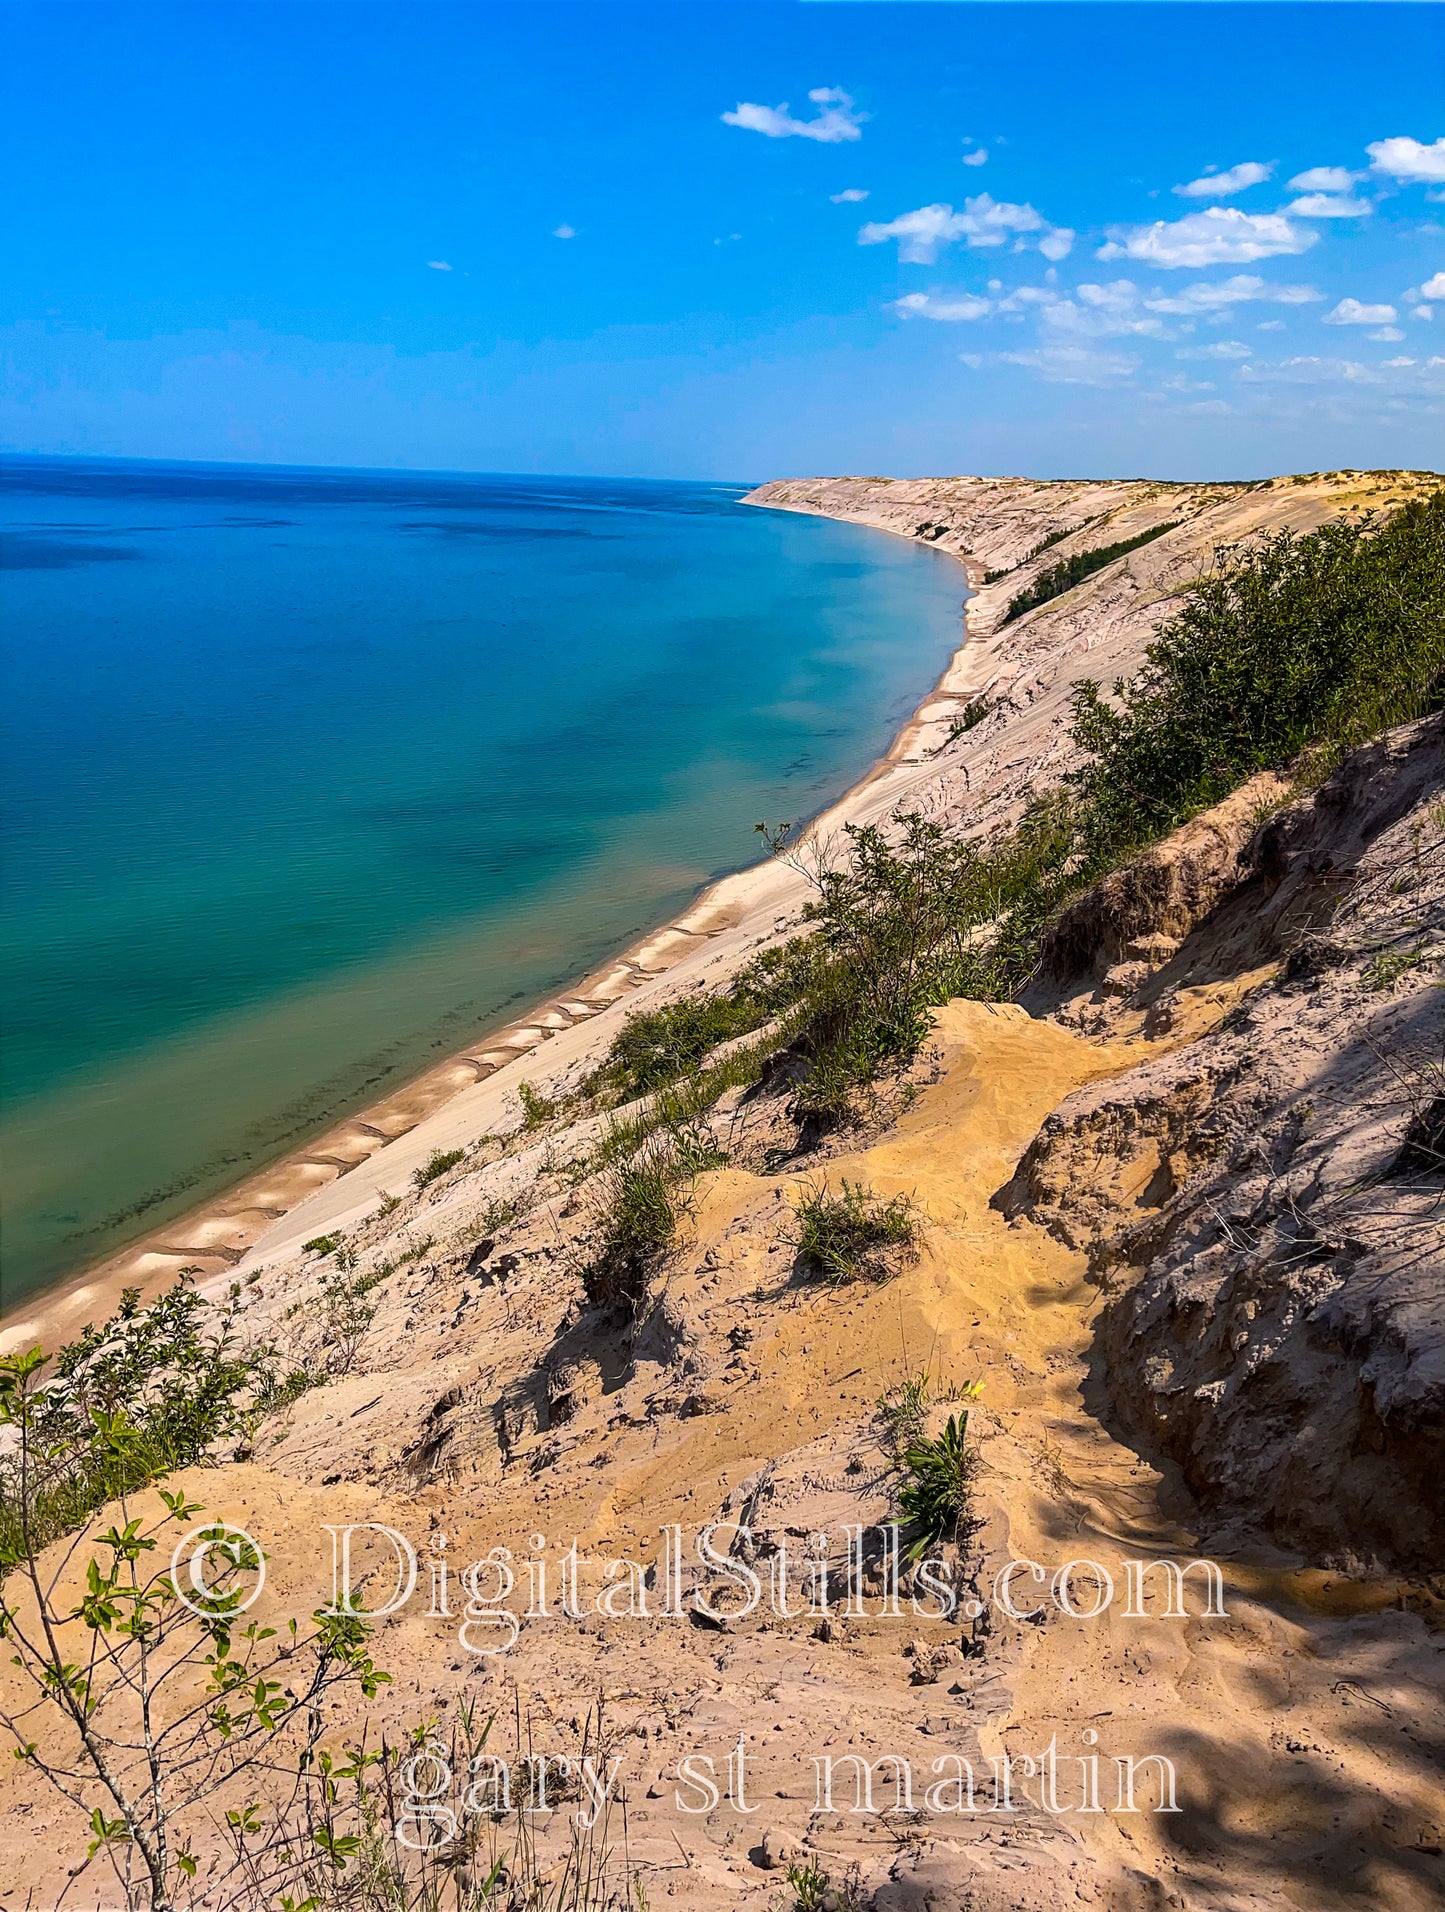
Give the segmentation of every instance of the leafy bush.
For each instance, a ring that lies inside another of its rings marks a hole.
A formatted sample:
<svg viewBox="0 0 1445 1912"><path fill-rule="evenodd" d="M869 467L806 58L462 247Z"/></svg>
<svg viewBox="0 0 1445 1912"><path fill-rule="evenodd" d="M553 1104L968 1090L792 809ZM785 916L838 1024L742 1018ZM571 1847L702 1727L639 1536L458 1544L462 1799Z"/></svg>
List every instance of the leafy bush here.
<svg viewBox="0 0 1445 1912"><path fill-rule="evenodd" d="M1113 855L1166 832L1261 770L1282 768L1312 746L1349 747L1438 703L1445 662L1445 494L1445 489L1399 510L1381 529L1373 517L1330 523L1303 537L1288 530L1260 539L1196 585L1180 610L1161 628L1135 681L1115 686L1116 709L1089 683L1075 693L1075 736L1092 760L1076 779L1090 850Z"/></svg>
<svg viewBox="0 0 1445 1912"><path fill-rule="evenodd" d="M1046 568L1033 583L1011 600L1000 622L1006 624L1060 595L1119 558L1176 528L1179 521L1169 521L1130 538L1077 553Z"/></svg>
<svg viewBox="0 0 1445 1912"><path fill-rule="evenodd" d="M917 1531L907 1554L911 1562L921 1559L941 1538L962 1539L977 1526L971 1514L971 1493L976 1458L966 1444L968 1411L951 1416L937 1439L918 1439L904 1452L904 1464L911 1477L899 1495L900 1510Z"/></svg>
<svg viewBox="0 0 1445 1912"><path fill-rule="evenodd" d="M335 1235L323 1235L311 1239L303 1244L303 1252L323 1255L329 1255L338 1247L342 1238Z"/></svg>
<svg viewBox="0 0 1445 1912"><path fill-rule="evenodd" d="M49 1377L27 1407L37 1447L48 1455L45 1472L22 1482L13 1450L0 1455L0 1575L20 1558L24 1531L35 1548L83 1524L97 1508L167 1473L204 1459L214 1446L237 1443L248 1434L257 1395L271 1371L270 1354L237 1346L234 1307L214 1311L184 1278L144 1310L137 1289L124 1290L118 1311L99 1328L87 1325L79 1339L58 1350ZM0 1388L20 1372L12 1363L0 1362Z"/></svg>
<svg viewBox="0 0 1445 1912"><path fill-rule="evenodd" d="M862 1183L853 1183L844 1178L839 1193L820 1183L804 1189L795 1211L796 1230L793 1239L803 1261L811 1270L836 1282L881 1275L887 1272L887 1250L899 1250L910 1257L915 1253L919 1231L918 1211L911 1197L901 1194L885 1201Z"/></svg>
<svg viewBox="0 0 1445 1912"><path fill-rule="evenodd" d="M420 1191L446 1173L463 1159L466 1150L458 1148L446 1151L434 1151L425 1164L413 1172L413 1185Z"/></svg>
<svg viewBox="0 0 1445 1912"><path fill-rule="evenodd" d="M556 1105L541 1094L531 1082L523 1081L518 1084L518 1097L522 1112L522 1130L529 1133L545 1125L556 1112Z"/></svg>
<svg viewBox="0 0 1445 1912"><path fill-rule="evenodd" d="M355 1363L362 1341L376 1314L376 1306L363 1298L385 1278L385 1271L377 1269L365 1274L357 1274L355 1252L344 1248L337 1252L335 1268L322 1276L323 1344L327 1347L333 1372L341 1376L349 1374Z"/></svg>

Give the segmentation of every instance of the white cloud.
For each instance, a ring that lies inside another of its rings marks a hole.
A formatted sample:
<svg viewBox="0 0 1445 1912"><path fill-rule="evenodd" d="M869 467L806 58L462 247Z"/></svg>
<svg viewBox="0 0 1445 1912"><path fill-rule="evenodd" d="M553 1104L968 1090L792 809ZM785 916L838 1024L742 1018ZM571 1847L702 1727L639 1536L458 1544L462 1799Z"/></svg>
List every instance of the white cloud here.
<svg viewBox="0 0 1445 1912"><path fill-rule="evenodd" d="M962 157L962 164L971 167L978 167L987 163L989 155L987 148L979 148L971 152L965 153Z"/></svg>
<svg viewBox="0 0 1445 1912"><path fill-rule="evenodd" d="M553 236L559 239L568 240L576 237L576 229L565 223L553 230Z"/></svg>
<svg viewBox="0 0 1445 1912"><path fill-rule="evenodd" d="M1106 284L1082 284L1076 288L1076 298L1063 297L1046 289L1022 288L1015 298L1022 302L1027 298L1040 304L1039 321L1047 332L1094 338L1133 336L1159 337L1166 335L1162 320L1148 316L1140 309L1137 286L1125 278Z"/></svg>
<svg viewBox="0 0 1445 1912"><path fill-rule="evenodd" d="M1354 360L1310 355L1289 358L1275 363L1259 363L1241 366L1237 377L1246 384L1338 385L1359 387L1392 388L1399 393L1425 392L1434 397L1445 390L1445 384L1435 375L1445 367L1445 358L1428 359L1422 367L1417 361L1393 359L1369 364Z"/></svg>
<svg viewBox="0 0 1445 1912"><path fill-rule="evenodd" d="M1346 296L1324 317L1324 323L1342 325L1379 325L1392 323L1397 317L1395 306L1386 303L1368 304Z"/></svg>
<svg viewBox="0 0 1445 1912"><path fill-rule="evenodd" d="M1222 314L1233 304L1252 301L1296 305L1319 301L1324 295L1311 286L1298 284L1271 284L1256 275L1236 274L1222 281L1193 283L1170 297L1145 300L1149 310L1184 316Z"/></svg>
<svg viewBox="0 0 1445 1912"><path fill-rule="evenodd" d="M1347 194L1351 188L1363 175L1342 167L1321 166L1308 169L1292 177L1288 182L1291 189L1300 192L1315 192Z"/></svg>
<svg viewBox="0 0 1445 1912"><path fill-rule="evenodd" d="M1445 182L1445 136L1428 145L1409 137L1393 137L1368 145L1366 149L1371 158L1373 169L1404 183L1420 183L1433 184Z"/></svg>
<svg viewBox="0 0 1445 1912"><path fill-rule="evenodd" d="M1371 202L1347 195L1341 196L1324 193L1310 193L1289 202L1284 209L1286 214L1306 218L1322 219L1369 216L1375 208Z"/></svg>
<svg viewBox="0 0 1445 1912"><path fill-rule="evenodd" d="M1440 299L1445 300L1445 270L1435 274L1429 279L1424 282L1420 288L1420 296L1426 300L1433 299Z"/></svg>
<svg viewBox="0 0 1445 1912"><path fill-rule="evenodd" d="M859 229L858 244L871 245L897 239L902 262L933 264L941 247L963 238L972 249L1001 246L1014 237L1016 249L1033 242L1050 260L1065 257L1075 239L1071 229L1053 227L1030 205L995 201L987 192L965 200L963 212L955 212L950 204L935 203L909 212L889 222L870 222ZM1022 237L1037 234L1036 240Z"/></svg>
<svg viewBox="0 0 1445 1912"><path fill-rule="evenodd" d="M1371 331L1366 336L1372 341L1384 343L1397 343L1402 341L1405 336L1404 332L1396 327L1387 325Z"/></svg>
<svg viewBox="0 0 1445 1912"><path fill-rule="evenodd" d="M1286 330L1284 321L1277 320L1258 322L1256 329L1260 331L1272 332Z"/></svg>
<svg viewBox="0 0 1445 1912"><path fill-rule="evenodd" d="M865 189L849 188L829 196L833 204L842 204L859 203L869 198L869 191Z"/></svg>
<svg viewBox="0 0 1445 1912"><path fill-rule="evenodd" d="M443 272L451 272L453 268L450 263L444 260L431 260L427 262L428 268Z"/></svg>
<svg viewBox="0 0 1445 1912"><path fill-rule="evenodd" d="M770 138L802 137L823 143L858 141L861 137L860 125L869 116L855 111L853 99L839 88L812 88L807 98L821 110L811 121L791 117L786 101L775 108L740 101L736 109L721 116L724 123L761 133Z"/></svg>
<svg viewBox="0 0 1445 1912"><path fill-rule="evenodd" d="M1186 184L1177 185L1172 189L1176 194L1192 198L1229 196L1269 179L1273 170L1272 166L1248 160L1222 171L1210 172Z"/></svg>
<svg viewBox="0 0 1445 1912"><path fill-rule="evenodd" d="M1241 360L1253 357L1252 348L1240 341L1226 340L1201 346L1176 349L1175 357L1182 360Z"/></svg>
<svg viewBox="0 0 1445 1912"><path fill-rule="evenodd" d="M1139 368L1140 360L1133 355L1073 344L1050 344L1030 352L1000 354L1002 360L1037 372L1047 382L1073 384L1102 385L1130 377Z"/></svg>
<svg viewBox="0 0 1445 1912"><path fill-rule="evenodd" d="M1415 319L1425 321L1434 320L1434 310L1432 306L1427 304L1418 304L1410 308L1410 316Z"/></svg>
<svg viewBox="0 0 1445 1912"><path fill-rule="evenodd" d="M1172 222L1159 221L1143 226L1109 228L1109 243L1100 249L1098 257L1108 259L1127 256L1166 269L1248 262L1277 255L1301 253L1317 242L1316 232L1294 225L1280 213L1248 214L1239 209L1214 206Z"/></svg>
<svg viewBox="0 0 1445 1912"><path fill-rule="evenodd" d="M892 303L892 309L905 317L916 316L943 322L971 322L989 315L995 309L992 301L979 295L963 294L952 297L943 297L921 293L911 293Z"/></svg>

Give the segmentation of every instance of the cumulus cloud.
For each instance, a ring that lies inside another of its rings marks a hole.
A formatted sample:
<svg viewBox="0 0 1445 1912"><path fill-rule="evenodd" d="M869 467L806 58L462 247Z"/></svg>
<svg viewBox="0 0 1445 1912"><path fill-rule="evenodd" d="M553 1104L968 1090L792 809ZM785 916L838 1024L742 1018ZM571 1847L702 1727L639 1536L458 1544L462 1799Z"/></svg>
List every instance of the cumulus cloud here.
<svg viewBox="0 0 1445 1912"><path fill-rule="evenodd" d="M1253 356L1252 348L1240 341L1224 340L1201 346L1176 349L1175 357L1182 360L1243 360Z"/></svg>
<svg viewBox="0 0 1445 1912"><path fill-rule="evenodd" d="M1294 224L1281 213L1249 214L1238 208L1213 206L1173 222L1157 221L1149 225L1109 228L1109 242L1098 251L1101 258L1129 257L1166 269L1249 262L1272 256L1301 253L1317 242L1316 232Z"/></svg>
<svg viewBox="0 0 1445 1912"><path fill-rule="evenodd" d="M428 268L443 272L450 272L454 269L451 264L444 260L432 260L427 262Z"/></svg>
<svg viewBox="0 0 1445 1912"><path fill-rule="evenodd" d="M1324 323L1340 325L1391 325L1397 317L1395 306L1385 303L1363 303L1351 297L1345 297L1324 317Z"/></svg>
<svg viewBox="0 0 1445 1912"><path fill-rule="evenodd" d="M978 167L987 163L989 155L987 148L979 148L973 151L966 153L962 156L962 164L971 167Z"/></svg>
<svg viewBox="0 0 1445 1912"><path fill-rule="evenodd" d="M1418 320L1427 321L1433 320L1434 314L1434 308L1427 304L1418 304L1410 308L1410 316Z"/></svg>
<svg viewBox="0 0 1445 1912"><path fill-rule="evenodd" d="M1166 335L1163 322L1141 310L1138 289L1131 280L1123 279L1106 284L1080 284L1073 299L1041 288L1034 295L1041 298L1039 320L1046 332L1096 338L1132 336L1159 337Z"/></svg>
<svg viewBox="0 0 1445 1912"><path fill-rule="evenodd" d="M905 214L889 222L870 222L859 229L858 244L871 245L897 239L901 261L926 264L935 262L940 248L962 238L972 248L996 247L1013 238L1016 249L1032 243L1052 261L1067 256L1075 236L1071 229L1053 227L1030 205L995 201L988 193L964 200L964 210L956 213L951 205L936 203Z"/></svg>
<svg viewBox="0 0 1445 1912"><path fill-rule="evenodd" d="M1343 195L1317 192L1304 195L1288 203L1284 209L1287 215L1317 219L1362 217L1373 214L1373 203L1347 194Z"/></svg>
<svg viewBox="0 0 1445 1912"><path fill-rule="evenodd" d="M1174 295L1146 300L1145 304L1152 311L1183 316L1223 315L1229 307L1242 302L1262 302L1296 305L1320 301L1325 296L1312 286L1300 284L1271 284L1257 275L1237 274L1221 281L1193 283Z"/></svg>
<svg viewBox="0 0 1445 1912"><path fill-rule="evenodd" d="M1404 332L1395 326L1386 325L1371 331L1365 335L1372 341L1384 343L1397 343L1402 341L1405 336Z"/></svg>
<svg viewBox="0 0 1445 1912"><path fill-rule="evenodd" d="M851 97L841 89L824 87L810 90L808 98L820 110L812 120L803 120L791 116L786 101L775 108L740 101L735 109L720 116L725 124L760 133L770 138L802 137L822 143L856 141L861 138L861 124L869 116L856 111Z"/></svg>
<svg viewBox="0 0 1445 1912"><path fill-rule="evenodd" d="M1292 190L1303 193L1315 192L1347 194L1351 188L1363 175L1342 167L1321 166L1308 169L1292 177L1288 183Z"/></svg>
<svg viewBox="0 0 1445 1912"><path fill-rule="evenodd" d="M553 236L559 239L568 240L576 237L576 229L565 223L553 230Z"/></svg>
<svg viewBox="0 0 1445 1912"><path fill-rule="evenodd" d="M1185 184L1177 185L1172 189L1178 195L1191 198L1229 196L1269 179L1273 170L1272 166L1254 161L1245 161L1222 171L1209 172Z"/></svg>
<svg viewBox="0 0 1445 1912"><path fill-rule="evenodd" d="M907 317L916 316L943 322L972 322L987 316L995 309L993 301L980 295L966 294L943 296L913 292L893 302L892 309Z"/></svg>
<svg viewBox="0 0 1445 1912"><path fill-rule="evenodd" d="M1427 300L1432 299L1440 299L1445 300L1445 270L1435 274L1429 279L1424 282L1420 288L1421 297Z"/></svg>
<svg viewBox="0 0 1445 1912"><path fill-rule="evenodd" d="M849 188L834 194L830 195L831 203L838 204L860 203L869 197L868 189Z"/></svg>
<svg viewBox="0 0 1445 1912"><path fill-rule="evenodd" d="M1405 184L1419 183L1434 184L1445 182L1445 137L1437 138L1430 146L1410 137L1392 137L1366 146L1374 170Z"/></svg>

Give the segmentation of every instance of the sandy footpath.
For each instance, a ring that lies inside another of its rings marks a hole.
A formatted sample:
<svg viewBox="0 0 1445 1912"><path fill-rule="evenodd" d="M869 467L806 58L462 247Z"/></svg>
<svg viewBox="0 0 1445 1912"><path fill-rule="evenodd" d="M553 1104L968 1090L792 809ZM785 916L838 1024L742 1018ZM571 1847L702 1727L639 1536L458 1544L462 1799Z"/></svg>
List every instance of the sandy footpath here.
<svg viewBox="0 0 1445 1912"><path fill-rule="evenodd" d="M748 503L847 519L934 545L960 559L976 592L965 608L963 642L882 760L812 825L823 841L849 824L881 821L903 808L921 808L964 828L1002 820L1024 801L1038 774L1062 764L1069 692L1076 677L1132 669L1174 590L1207 563L1214 549L1264 525L1311 525L1339 511L1409 493L1410 475L1340 473L1306 481L1283 479L1242 486L967 478L903 481L836 479L777 481L749 495ZM309 1237L356 1220L407 1186L429 1156L517 1126L517 1084L530 1079L545 1091L576 1083L605 1052L627 1012L730 974L748 954L797 919L808 898L807 879L787 863L763 862L710 885L684 914L634 944L607 965L216 1198L163 1226L83 1276L0 1316L0 1349L61 1339L110 1311L124 1286L154 1292L184 1267L215 1277L284 1259ZM1047 561L1167 523L1178 527L1029 619L998 629L1008 598L1039 564L987 586L984 572L1017 565L1049 539ZM959 735L953 727L976 699L990 704L988 719Z"/></svg>

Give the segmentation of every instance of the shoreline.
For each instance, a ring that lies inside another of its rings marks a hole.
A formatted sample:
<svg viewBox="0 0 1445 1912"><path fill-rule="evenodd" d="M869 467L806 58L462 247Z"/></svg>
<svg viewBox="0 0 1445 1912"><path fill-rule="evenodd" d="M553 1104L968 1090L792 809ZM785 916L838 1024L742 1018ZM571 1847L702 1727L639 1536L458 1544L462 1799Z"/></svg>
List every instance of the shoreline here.
<svg viewBox="0 0 1445 1912"><path fill-rule="evenodd" d="M516 1017L479 1034L473 1041L349 1116L330 1121L312 1138L91 1265L0 1310L0 1354L37 1341L47 1345L114 1311L125 1288L138 1288L147 1301L188 1268L207 1287L249 1267L301 1205L356 1178L357 1206L376 1206L382 1192L359 1172L466 1101L466 1128L485 1133L477 1091L488 1085L487 1107L515 1097L517 1083L557 1062L574 1071L605 1049L637 994L685 969L711 968L723 945L772 933L801 896L801 885L790 870L766 858L709 881L680 915L635 938L617 954ZM939 676L880 755L843 791L806 823L807 833L843 827L892 769L909 762L921 736L977 693L949 687L976 637L968 613L979 582L967 553L944 551L962 567L965 586L960 639ZM544 1068L526 1073L520 1065L545 1052ZM864 526L915 541L910 533L885 525ZM396 1163L405 1180L414 1164ZM790 509L761 500L758 509Z"/></svg>

